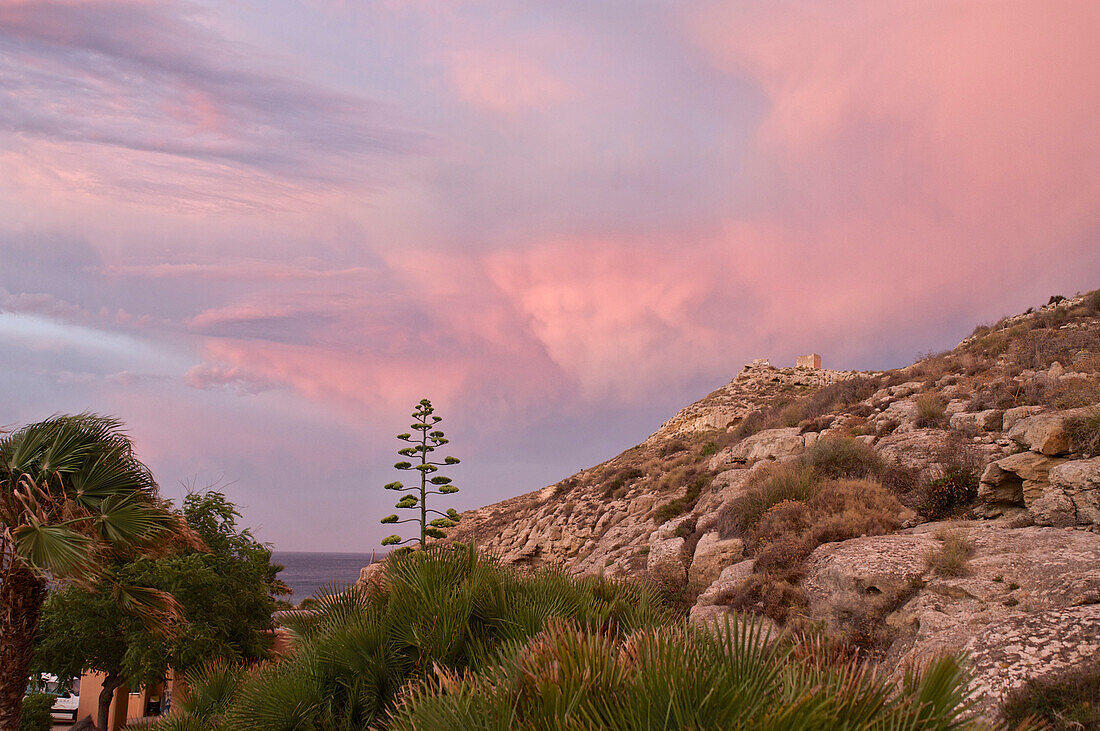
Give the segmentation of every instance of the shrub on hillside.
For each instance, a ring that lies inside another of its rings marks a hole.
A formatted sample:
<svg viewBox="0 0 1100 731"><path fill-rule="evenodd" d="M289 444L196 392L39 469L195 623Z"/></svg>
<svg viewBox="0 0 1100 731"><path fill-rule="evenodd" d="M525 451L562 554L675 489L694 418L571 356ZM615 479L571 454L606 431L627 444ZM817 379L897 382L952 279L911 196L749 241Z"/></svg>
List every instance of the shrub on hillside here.
<svg viewBox="0 0 1100 731"><path fill-rule="evenodd" d="M1014 728L1021 726L1028 720L1037 720L1043 723L1052 731L1076 731L1100 728L1100 666L1094 662L1082 667L1063 671L1051 676L1030 680L1008 694L1002 706L1001 716L1005 723Z"/></svg>
<svg viewBox="0 0 1100 731"><path fill-rule="evenodd" d="M702 492L709 484L711 479L709 475L702 475L693 480L686 489L685 494L662 505L654 512L653 517L655 524L660 525L691 510L699 498Z"/></svg>
<svg viewBox="0 0 1100 731"><path fill-rule="evenodd" d="M979 480L976 471L958 464L946 468L943 475L929 483L925 492L926 497L921 509L929 518L936 520L955 515L960 509L969 505L976 499Z"/></svg>
<svg viewBox="0 0 1100 731"><path fill-rule="evenodd" d="M973 550L973 546L966 533L958 529L944 528L937 532L936 539L940 541L940 545L928 551L925 557L927 567L938 574L945 576L963 576L969 571L969 558Z"/></svg>
<svg viewBox="0 0 1100 731"><path fill-rule="evenodd" d="M796 461L773 465L758 474L746 488L744 494L724 507L719 517L720 531L724 537L747 532L772 507L786 501L802 501L810 497L816 489L818 477L813 469L800 462Z"/></svg>
<svg viewBox="0 0 1100 731"><path fill-rule="evenodd" d="M882 459L872 447L850 438L838 437L825 437L816 441L800 458L800 462L811 468L822 478L854 478L875 475L881 472L883 468Z"/></svg>
<svg viewBox="0 0 1100 731"><path fill-rule="evenodd" d="M1065 422L1065 429L1073 448L1088 456L1095 456L1100 455L1100 408L1091 408L1082 414L1068 418Z"/></svg>
<svg viewBox="0 0 1100 731"><path fill-rule="evenodd" d="M945 412L945 405L939 394L926 393L916 397L915 402L917 413L915 424L918 428L933 428L942 426L946 423Z"/></svg>

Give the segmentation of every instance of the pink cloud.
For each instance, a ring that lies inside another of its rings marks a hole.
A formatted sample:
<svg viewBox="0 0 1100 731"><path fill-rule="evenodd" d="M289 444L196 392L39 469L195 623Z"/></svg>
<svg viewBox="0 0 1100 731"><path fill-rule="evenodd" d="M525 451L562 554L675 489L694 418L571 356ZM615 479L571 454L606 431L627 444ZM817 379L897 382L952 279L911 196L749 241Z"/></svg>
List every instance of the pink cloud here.
<svg viewBox="0 0 1100 731"><path fill-rule="evenodd" d="M460 51L452 59L450 70L451 79L461 99L482 111L510 118L526 110L543 110L576 97L576 92L569 84L533 60L511 53L481 49Z"/></svg>

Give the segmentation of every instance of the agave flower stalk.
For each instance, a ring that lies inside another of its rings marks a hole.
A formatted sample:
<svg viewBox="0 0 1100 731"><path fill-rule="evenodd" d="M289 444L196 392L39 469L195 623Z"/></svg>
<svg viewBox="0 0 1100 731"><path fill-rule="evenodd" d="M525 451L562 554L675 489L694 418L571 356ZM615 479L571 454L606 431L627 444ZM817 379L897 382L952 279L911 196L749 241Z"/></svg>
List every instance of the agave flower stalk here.
<svg viewBox="0 0 1100 731"><path fill-rule="evenodd" d="M459 464L459 459L447 455L442 461L433 461L430 455L449 441L441 430L436 428L443 418L434 414L434 409L429 399L422 399L412 414L414 422L411 426L414 432L398 434L397 438L411 445L398 450L398 454L409 459L397 462L394 466L397 470L419 472L419 485L406 486L400 481L390 482L383 488L404 493L394 506L398 509L419 511L419 516L400 520L397 514L392 514L380 520L384 524L418 523L420 529L419 537L403 539L398 535L390 535L382 541L382 545L399 545L416 542L423 548L428 538L442 538L446 536L445 529L453 527L461 520L459 514L452 508L443 512L428 507L429 496L453 494L459 491L449 477L434 474L442 467Z"/></svg>

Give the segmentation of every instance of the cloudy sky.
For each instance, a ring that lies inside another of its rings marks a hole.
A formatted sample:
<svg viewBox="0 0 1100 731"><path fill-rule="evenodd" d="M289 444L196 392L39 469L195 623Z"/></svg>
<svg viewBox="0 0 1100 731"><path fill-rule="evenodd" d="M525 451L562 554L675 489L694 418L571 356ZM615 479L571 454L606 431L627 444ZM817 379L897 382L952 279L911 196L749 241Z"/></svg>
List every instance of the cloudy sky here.
<svg viewBox="0 0 1100 731"><path fill-rule="evenodd" d="M776 0L556 0L547 2L386 0L102 0L43 2L0 1L0 424L15 425L60 412L92 410L121 416L168 494L220 483L262 538L285 550L371 550L386 532L376 519L389 510L394 441L419 397L434 399L452 440L461 509L541 487L639 442L677 409L730 379L749 358L789 364L799 352L816 350L832 368L891 367L954 344L980 322L1100 284L1100 6L1093 0L844 0L807 3Z"/></svg>

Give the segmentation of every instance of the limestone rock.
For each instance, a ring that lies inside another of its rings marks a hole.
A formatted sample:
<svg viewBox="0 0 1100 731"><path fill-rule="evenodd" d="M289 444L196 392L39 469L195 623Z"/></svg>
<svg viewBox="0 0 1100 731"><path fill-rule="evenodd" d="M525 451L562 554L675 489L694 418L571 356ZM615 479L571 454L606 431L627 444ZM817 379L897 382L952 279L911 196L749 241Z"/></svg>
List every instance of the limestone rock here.
<svg viewBox="0 0 1100 731"><path fill-rule="evenodd" d="M1100 603L1086 606L1048 610L1030 614L1013 616L992 624L971 639L963 648L970 659L975 676L971 688L987 709L999 702L1007 693L1033 678L1038 678L1093 662L1100 653Z"/></svg>
<svg viewBox="0 0 1100 731"><path fill-rule="evenodd" d="M981 513L988 517L994 517L1014 508L1026 508L1038 500L1049 487L1048 472L1065 460L1031 452L1022 452L988 464L981 477L978 492Z"/></svg>
<svg viewBox="0 0 1100 731"><path fill-rule="evenodd" d="M918 415L917 407L914 400L902 400L893 402L881 412L881 419L894 421L900 424L909 424L915 421Z"/></svg>
<svg viewBox="0 0 1100 731"><path fill-rule="evenodd" d="M723 569L717 579L698 597L696 605L703 606L716 604L721 595L738 587L752 572L754 560L749 559L734 564Z"/></svg>
<svg viewBox="0 0 1100 731"><path fill-rule="evenodd" d="M984 411L972 412L962 412L951 415L949 422L951 429L967 431L997 431L1001 429L1003 421L1004 412L997 409L989 409Z"/></svg>
<svg viewBox="0 0 1100 731"><path fill-rule="evenodd" d="M357 588L363 588L374 587L379 588L383 585L384 577L384 563L379 561L370 564L362 568L358 580L354 583Z"/></svg>
<svg viewBox="0 0 1100 731"><path fill-rule="evenodd" d="M1041 648L1048 642L1072 654L1074 643L1091 643L1073 629L1071 618L1091 617L1100 597L1100 536L1091 532L1043 527L1008 528L993 522L970 521L950 525L966 534L973 550L964 576L942 577L928 570L924 556L939 544L937 533L945 524L928 524L896 534L853 539L819 547L807 560L804 584L810 617L837 628L852 616L876 607L888 612L884 622L896 632L882 665L901 668L942 653L973 652L977 671L976 685L986 702L1004 686L998 678L1014 677L1034 671L1037 666L1026 655L1044 656ZM989 638L1006 636L1012 628L1021 628L1019 642L1004 644L998 648L981 646Z"/></svg>
<svg viewBox="0 0 1100 731"><path fill-rule="evenodd" d="M673 581L682 581L685 575L686 565L683 554L686 540L682 536L662 539L658 538L651 539L649 553L647 557L647 570L655 578Z"/></svg>
<svg viewBox="0 0 1100 731"><path fill-rule="evenodd" d="M1042 406L1022 406L1007 409L1004 413L1002 425L1002 430L1008 432L1022 419L1041 413L1043 410Z"/></svg>
<svg viewBox="0 0 1100 731"><path fill-rule="evenodd" d="M1049 485L1042 495L1030 506L1029 511L1036 522L1042 525L1069 526L1076 525L1100 525L1100 457L1094 459L1069 461L1051 468L1048 474Z"/></svg>
<svg viewBox="0 0 1100 731"><path fill-rule="evenodd" d="M1015 424L1008 433L1009 437L1022 446L1035 452L1050 456L1066 453L1070 451L1070 441L1065 429L1065 415L1057 413L1044 413L1024 418Z"/></svg>
<svg viewBox="0 0 1100 731"><path fill-rule="evenodd" d="M728 450L725 459L727 464L750 463L766 459L772 460L796 455L805 450L805 441L797 427L764 430L745 438Z"/></svg>
<svg viewBox="0 0 1100 731"><path fill-rule="evenodd" d="M723 569L732 564L741 560L744 554L744 545L742 540L736 538L720 539L718 532L708 532L702 536L696 546L689 570L689 586L700 587L708 586L716 580Z"/></svg>

